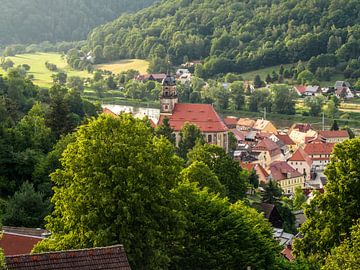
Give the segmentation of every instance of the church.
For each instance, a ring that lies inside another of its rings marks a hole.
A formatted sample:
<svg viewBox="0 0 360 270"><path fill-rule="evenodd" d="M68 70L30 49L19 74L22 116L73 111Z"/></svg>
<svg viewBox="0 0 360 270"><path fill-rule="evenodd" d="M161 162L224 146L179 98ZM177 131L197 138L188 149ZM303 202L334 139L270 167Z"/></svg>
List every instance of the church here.
<svg viewBox="0 0 360 270"><path fill-rule="evenodd" d="M170 126L173 128L176 136L176 143L178 146L180 139L180 132L185 123L195 124L201 131L207 143L217 145L223 148L227 153L229 149L228 145L229 141L228 134L229 132L227 127L215 110L213 106L209 104L191 104L179 103L179 101L176 86L176 79L169 74L162 80L162 91L160 99L160 106L161 104L160 115L158 126L162 123L166 116L169 120Z"/></svg>

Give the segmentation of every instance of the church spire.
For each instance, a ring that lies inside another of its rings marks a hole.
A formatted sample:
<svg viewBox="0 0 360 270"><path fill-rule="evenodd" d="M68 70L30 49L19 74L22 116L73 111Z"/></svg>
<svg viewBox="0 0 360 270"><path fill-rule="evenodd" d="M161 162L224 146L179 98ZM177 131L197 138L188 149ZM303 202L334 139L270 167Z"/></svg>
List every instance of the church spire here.
<svg viewBox="0 0 360 270"><path fill-rule="evenodd" d="M176 81L174 77L170 75L169 71L168 73L162 82L162 93L160 98L161 108L161 113L164 114L172 114L172 112L174 108L176 103L178 103L178 98L176 86Z"/></svg>

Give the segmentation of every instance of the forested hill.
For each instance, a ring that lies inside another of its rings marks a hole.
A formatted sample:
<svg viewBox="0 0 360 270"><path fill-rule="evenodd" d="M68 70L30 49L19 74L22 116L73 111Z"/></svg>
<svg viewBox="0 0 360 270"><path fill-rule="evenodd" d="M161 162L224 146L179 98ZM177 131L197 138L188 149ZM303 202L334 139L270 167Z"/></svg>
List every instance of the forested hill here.
<svg viewBox="0 0 360 270"><path fill-rule="evenodd" d="M53 42L85 39L89 31L99 25L113 20L123 13L136 11L151 4L156 0L107 0L103 1L95 0L0 0L0 45L19 43L38 43L44 41L49 41Z"/></svg>
<svg viewBox="0 0 360 270"><path fill-rule="evenodd" d="M102 61L112 60L118 58L155 58L170 54L172 63L178 64L187 59L207 59L204 67L210 75L221 72L253 70L261 67L302 60L307 60L312 56L329 53L347 59L360 56L360 0L254 0L243 1L233 0L168 0L153 5L134 14L121 16L113 22L98 27L89 35L88 45Z"/></svg>

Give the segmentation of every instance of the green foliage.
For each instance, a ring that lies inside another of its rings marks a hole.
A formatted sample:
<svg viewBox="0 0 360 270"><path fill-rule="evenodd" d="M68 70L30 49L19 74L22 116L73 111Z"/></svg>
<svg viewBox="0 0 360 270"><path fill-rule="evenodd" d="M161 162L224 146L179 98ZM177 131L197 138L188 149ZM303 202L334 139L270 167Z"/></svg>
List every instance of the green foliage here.
<svg viewBox="0 0 360 270"><path fill-rule="evenodd" d="M50 176L56 185L52 201L55 205L53 213L47 219L47 228L51 230L53 235L50 240L46 240L36 247L36 251L45 250L61 250L71 248L77 248L112 245L119 242L124 245L131 264L134 269L155 269L164 268L169 262L169 255L175 247L171 243L180 234L181 218L177 213L174 203L173 196L170 191L177 183L176 179L181 169L181 161L174 153L174 148L169 141L163 138L154 138L150 127L142 120L134 119L131 115L123 114L116 118L103 115L78 129L75 142L68 145L63 155L61 168Z"/></svg>
<svg viewBox="0 0 360 270"><path fill-rule="evenodd" d="M358 223L351 228L351 234L349 238L344 240L338 247L336 247L326 259L325 265L320 269L324 270L329 269L335 270L348 269L358 269L360 265L360 224L358 219Z"/></svg>
<svg viewBox="0 0 360 270"><path fill-rule="evenodd" d="M325 101L324 97L322 96L312 96L310 97L306 97L304 100L304 104L309 110L309 114L312 116L319 116L320 112L321 113L323 105Z"/></svg>
<svg viewBox="0 0 360 270"><path fill-rule="evenodd" d="M10 198L6 205L5 211L3 217L3 224L9 226L28 227L33 228L40 227L44 225L44 217L48 214L50 210L49 203L44 197L41 193L35 191L33 185L28 182L24 182L21 186L19 191L16 192L12 198Z"/></svg>
<svg viewBox="0 0 360 270"><path fill-rule="evenodd" d="M248 175L246 171L241 169L238 162L234 161L229 155L227 155L223 148L219 147L215 145L206 144L202 145L198 143L188 154L188 163L190 164L196 161L203 162L215 173L219 180L221 184L225 186L226 190L225 194L232 203L240 199L244 198L246 192L248 187Z"/></svg>
<svg viewBox="0 0 360 270"><path fill-rule="evenodd" d="M201 144L205 143L203 136L200 130L196 125L188 123L185 123L180 133L180 138L178 152L179 156L183 158L184 159L188 158L187 157L188 152L197 144Z"/></svg>
<svg viewBox="0 0 360 270"><path fill-rule="evenodd" d="M28 1L17 0L13 1L3 1L0 13L0 31L2 34L0 40L0 44L28 43L39 43L43 41L49 41L54 42L68 40L80 40L85 39L89 31L96 26L115 19L119 14L138 10L153 3L153 0L141 0L135 1L123 0L119 1L113 0L107 0L105 4L94 0L76 0L64 2L60 1L51 2L44 0L37 1L33 0ZM11 55L16 53L16 46L13 54L14 46L10 46L6 51L6 55ZM22 15L18 14L21 9Z"/></svg>
<svg viewBox="0 0 360 270"><path fill-rule="evenodd" d="M338 124L336 120L334 120L330 129L330 130L334 131L338 131L339 129L339 128Z"/></svg>
<svg viewBox="0 0 360 270"><path fill-rule="evenodd" d="M165 117L162 124L157 126L155 130L156 135L160 137L161 136L166 137L164 138L168 139L174 146L176 142L176 138L174 132L169 123L169 118Z"/></svg>
<svg viewBox="0 0 360 270"><path fill-rule="evenodd" d="M259 75L256 75L254 79L254 87L257 88L264 87L265 85L265 84L261 79Z"/></svg>
<svg viewBox="0 0 360 270"><path fill-rule="evenodd" d="M276 204L280 201L282 194L283 193L281 188L276 182L271 180L268 184L264 186L264 192L262 195L262 202L272 204Z"/></svg>
<svg viewBox="0 0 360 270"><path fill-rule="evenodd" d="M359 211L360 207L359 196L360 185L358 180L360 156L359 155L360 139L356 138L336 145L333 151L330 164L326 168L325 173L328 181L326 185L324 194L319 194L312 200L310 205L306 208L305 212L307 219L300 229L303 238L295 241L295 251L297 256L307 258L311 261L317 261L322 263L327 254L334 248L340 244L345 238L350 236L351 228L360 216Z"/></svg>
<svg viewBox="0 0 360 270"><path fill-rule="evenodd" d="M202 189L203 188L208 188L208 191L216 193L223 195L225 192L225 187L220 182L216 175L204 162L200 161L194 161L190 166L182 170L180 177L183 182L194 182L198 183L198 187Z"/></svg>
<svg viewBox="0 0 360 270"><path fill-rule="evenodd" d="M295 103L294 99L296 96L296 94L293 89L286 85L271 85L270 89L272 96L272 111L277 113L284 114L288 114L290 115L295 114Z"/></svg>
<svg viewBox="0 0 360 270"><path fill-rule="evenodd" d="M312 84L312 82L313 82L315 78L314 74L310 71L309 70L305 70L301 72L297 75L297 79L299 83L304 84Z"/></svg>
<svg viewBox="0 0 360 270"><path fill-rule="evenodd" d="M184 183L174 190L180 199L186 221L185 232L180 242L182 249L178 254L174 254L178 257L174 269L245 269L250 266L254 269L274 269L274 265L279 248L276 242L272 238L272 231L268 222L264 219L262 214L253 209L246 206L240 201L232 205L225 199L220 198L208 193L206 190L199 191L194 184Z"/></svg>

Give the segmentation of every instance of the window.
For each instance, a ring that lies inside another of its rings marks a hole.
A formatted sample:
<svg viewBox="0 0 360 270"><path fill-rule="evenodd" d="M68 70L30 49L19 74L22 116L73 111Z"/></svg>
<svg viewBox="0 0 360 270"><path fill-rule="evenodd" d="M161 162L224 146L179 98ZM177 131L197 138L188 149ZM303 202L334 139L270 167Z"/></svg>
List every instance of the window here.
<svg viewBox="0 0 360 270"><path fill-rule="evenodd" d="M212 143L212 135L210 133L208 136L208 143Z"/></svg>
<svg viewBox="0 0 360 270"><path fill-rule="evenodd" d="M169 108L169 106L168 105L164 105L164 110L168 110Z"/></svg>

